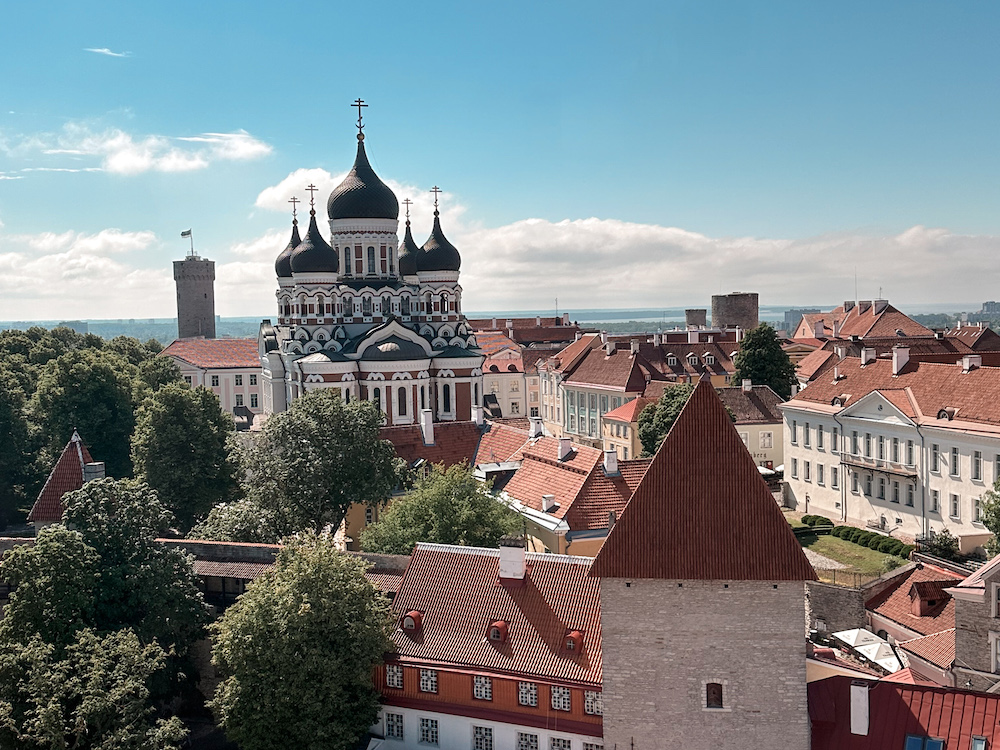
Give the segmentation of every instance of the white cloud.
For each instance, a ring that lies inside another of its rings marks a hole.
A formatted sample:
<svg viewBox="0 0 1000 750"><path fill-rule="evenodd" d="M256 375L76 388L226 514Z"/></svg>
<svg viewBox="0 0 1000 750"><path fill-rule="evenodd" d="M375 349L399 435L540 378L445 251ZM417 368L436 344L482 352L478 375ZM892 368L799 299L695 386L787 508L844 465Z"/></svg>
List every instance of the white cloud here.
<svg viewBox="0 0 1000 750"><path fill-rule="evenodd" d="M126 51L120 52L115 52L107 48L84 48L84 51L118 58L122 58L131 56L131 52Z"/></svg>

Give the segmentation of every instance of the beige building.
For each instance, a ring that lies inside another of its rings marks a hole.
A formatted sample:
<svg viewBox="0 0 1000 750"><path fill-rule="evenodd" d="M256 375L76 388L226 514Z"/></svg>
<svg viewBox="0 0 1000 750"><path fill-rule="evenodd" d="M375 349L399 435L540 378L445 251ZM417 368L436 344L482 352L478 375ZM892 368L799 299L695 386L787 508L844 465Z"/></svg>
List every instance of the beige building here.
<svg viewBox="0 0 1000 750"><path fill-rule="evenodd" d="M210 389L218 396L223 410L232 413L240 406L256 415L262 413L261 394L261 365L257 341L253 339L209 339L195 338L175 340L158 355L171 357L177 365L185 381L193 387L203 386Z"/></svg>
<svg viewBox="0 0 1000 750"><path fill-rule="evenodd" d="M728 408L735 418L736 429L757 465L773 470L784 463L783 442L783 418L779 407L783 402L780 396L767 385L750 385L748 380L744 385L737 387L718 388L717 392L724 405Z"/></svg>
<svg viewBox="0 0 1000 750"><path fill-rule="evenodd" d="M638 433L638 422L639 416L643 409L654 400L643 398L632 398L619 407L604 415L603 420L603 450L614 450L620 459L625 460L639 457L642 453L642 446Z"/></svg>

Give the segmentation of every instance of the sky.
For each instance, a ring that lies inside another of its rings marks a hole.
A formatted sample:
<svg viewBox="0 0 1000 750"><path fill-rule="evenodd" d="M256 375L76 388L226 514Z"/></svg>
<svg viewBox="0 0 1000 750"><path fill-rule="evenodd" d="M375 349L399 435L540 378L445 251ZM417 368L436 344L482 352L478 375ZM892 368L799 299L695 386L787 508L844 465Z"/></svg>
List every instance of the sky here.
<svg viewBox="0 0 1000 750"><path fill-rule="evenodd" d="M461 252L466 310L589 308L709 306L712 293L758 290L762 304L825 306L855 297L885 296L906 310L953 302L971 310L1000 294L1000 4L993 2L715 2L708 0L637 2L372 3L344 2L60 2L6 4L0 39L0 320L170 317L176 314L171 262L189 250L179 232L192 228L197 252L217 263L216 305L221 316L274 315L274 258L288 242L291 196L307 200L306 184L315 183L321 219L328 193L351 167L356 147L354 99L365 99L366 144L373 167L400 198L412 198L414 236L421 244L431 229L431 186L441 185L443 230Z"/></svg>

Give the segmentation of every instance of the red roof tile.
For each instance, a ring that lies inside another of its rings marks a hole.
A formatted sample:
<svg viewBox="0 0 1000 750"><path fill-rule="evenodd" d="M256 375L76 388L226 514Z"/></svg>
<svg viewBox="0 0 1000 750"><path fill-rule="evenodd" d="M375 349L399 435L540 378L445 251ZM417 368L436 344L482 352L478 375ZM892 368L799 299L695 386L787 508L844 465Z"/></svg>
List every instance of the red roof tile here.
<svg viewBox="0 0 1000 750"><path fill-rule="evenodd" d="M898 683L912 685L937 686L937 683L926 679L914 672L909 668L905 668L886 676L881 677L881 681Z"/></svg>
<svg viewBox="0 0 1000 750"><path fill-rule="evenodd" d="M392 606L398 615L414 610L423 613L421 632L414 637L397 628L392 636L400 661L486 670L496 673L565 681L592 686L601 685L601 647L599 582L587 576L591 559L549 554L526 553L528 571L524 583L499 581L499 550L426 544L422 543L416 547ZM508 639L498 645L486 638L488 626L499 619L508 624ZM583 646L579 652L567 652L562 643L571 629L583 632Z"/></svg>
<svg viewBox="0 0 1000 750"><path fill-rule="evenodd" d="M177 339L161 352L159 356L171 356L184 361L198 368L209 369L260 368L260 359L257 339Z"/></svg>
<svg viewBox="0 0 1000 750"><path fill-rule="evenodd" d="M605 474L602 463L595 466L566 513L564 518L572 531L609 528L610 513L614 511L616 518L620 516L633 493L648 469L652 459L638 459L618 462L619 475L610 477Z"/></svg>
<svg viewBox="0 0 1000 750"><path fill-rule="evenodd" d="M476 451L474 461L475 465L507 462L520 460L520 450L528 441L528 431L515 427L489 420L486 424Z"/></svg>
<svg viewBox="0 0 1000 750"><path fill-rule="evenodd" d="M599 334L585 334L578 340L571 343L552 357L552 366L555 371L563 372L573 367L586 351L600 344L600 338Z"/></svg>
<svg viewBox="0 0 1000 750"><path fill-rule="evenodd" d="M272 568L274 563L262 562L253 562L226 560L211 560L195 559L193 564L194 572L200 576L232 578L249 581L255 579Z"/></svg>
<svg viewBox="0 0 1000 750"><path fill-rule="evenodd" d="M595 560L591 575L606 577L725 580L815 580L815 574L711 384L702 379L687 402Z"/></svg>
<svg viewBox="0 0 1000 750"><path fill-rule="evenodd" d="M94 462L92 456L78 434L74 432L47 479L27 518L29 522L41 524L57 522L61 520L63 511L62 500L63 494L83 488L83 465Z"/></svg>
<svg viewBox="0 0 1000 750"><path fill-rule="evenodd" d="M733 414L736 418L736 424L770 424L782 422L782 417L777 407L784 400L768 386L756 385L749 392L743 391L742 387L729 387L717 388L716 391L723 403Z"/></svg>
<svg viewBox="0 0 1000 750"><path fill-rule="evenodd" d="M477 345L488 358L505 349L512 350L516 352L520 351L520 346L501 332L492 330L476 330L475 335Z"/></svg>
<svg viewBox="0 0 1000 750"><path fill-rule="evenodd" d="M558 461L558 440L550 437L542 437L530 442L522 450L522 464L505 487L506 494L523 505L537 511L543 511L543 495L553 494L560 507L550 514L555 518L563 518L593 469L603 459L603 452L594 448L573 444L573 451L566 460Z"/></svg>
<svg viewBox="0 0 1000 750"><path fill-rule="evenodd" d="M422 433L418 425L383 427L380 431L380 437L393 443L398 455L410 464L421 458L431 463L443 463L446 467L466 461L471 464L475 458L481 435L480 429L472 420L461 422L439 422L434 424L434 445L424 445Z"/></svg>
<svg viewBox="0 0 1000 750"><path fill-rule="evenodd" d="M955 627L946 630L906 641L899 642L898 647L930 663L943 669L950 669L955 659Z"/></svg>
<svg viewBox="0 0 1000 750"><path fill-rule="evenodd" d="M614 349L609 355L603 347L587 351L579 363L569 371L564 380L567 384L579 386L597 386L616 389L625 392L642 393L650 377L662 379L660 373L639 355L633 353L628 349Z"/></svg>
<svg viewBox="0 0 1000 750"><path fill-rule="evenodd" d="M866 609L901 625L921 635L928 635L950 628L955 626L955 603L945 588L956 585L963 580L963 576L933 566L920 564L907 574L898 578L893 585L866 601ZM940 602L924 616L919 616L912 613L912 593L915 585L919 585L931 582L939 584L930 598Z"/></svg>
<svg viewBox="0 0 1000 750"><path fill-rule="evenodd" d="M605 414L603 418L607 420L632 423L637 421L640 413L647 406L654 400L638 397L627 402L621 406Z"/></svg>

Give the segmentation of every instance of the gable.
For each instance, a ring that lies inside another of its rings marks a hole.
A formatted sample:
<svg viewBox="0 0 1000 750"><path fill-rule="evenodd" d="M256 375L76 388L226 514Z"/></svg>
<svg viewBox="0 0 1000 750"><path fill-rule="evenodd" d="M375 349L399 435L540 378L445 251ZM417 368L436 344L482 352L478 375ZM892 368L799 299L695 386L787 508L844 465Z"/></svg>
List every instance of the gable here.
<svg viewBox="0 0 1000 750"><path fill-rule="evenodd" d="M914 426L914 422L895 403L908 404L904 391L894 392L904 399L893 398L892 400L883 393L878 391L873 391L845 409L840 414L840 418L850 418L895 425Z"/></svg>

